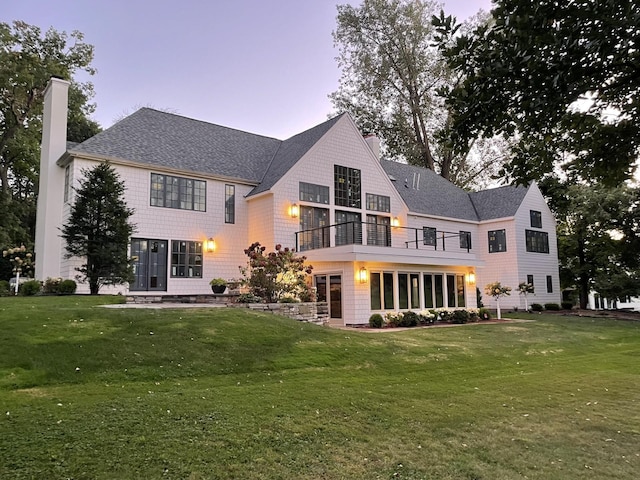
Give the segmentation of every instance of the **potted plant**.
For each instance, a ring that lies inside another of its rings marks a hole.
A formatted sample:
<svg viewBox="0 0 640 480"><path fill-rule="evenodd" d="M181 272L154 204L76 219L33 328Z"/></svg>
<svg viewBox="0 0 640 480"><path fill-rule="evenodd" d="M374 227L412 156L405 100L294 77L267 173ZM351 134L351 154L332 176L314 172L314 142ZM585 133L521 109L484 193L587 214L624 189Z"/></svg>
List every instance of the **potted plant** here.
<svg viewBox="0 0 640 480"><path fill-rule="evenodd" d="M224 293L227 287L227 282L225 279L219 278L215 278L210 281L211 288L213 293L216 294L220 294Z"/></svg>

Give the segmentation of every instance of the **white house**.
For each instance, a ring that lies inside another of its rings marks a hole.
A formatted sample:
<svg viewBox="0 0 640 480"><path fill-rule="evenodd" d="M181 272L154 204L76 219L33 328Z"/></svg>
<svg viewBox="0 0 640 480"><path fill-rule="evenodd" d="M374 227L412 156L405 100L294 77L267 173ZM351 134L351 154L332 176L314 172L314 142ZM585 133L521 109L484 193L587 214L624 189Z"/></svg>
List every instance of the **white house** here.
<svg viewBox="0 0 640 480"><path fill-rule="evenodd" d="M340 115L284 141L240 131L147 108L143 108L81 144L66 144L67 82L53 78L46 92L36 239L36 278L74 278L79 259L66 260L58 229L65 223L82 170L109 160L126 184L126 204L135 210L132 220L137 229L131 241L131 255L137 257L134 282L119 290L129 295L154 293L170 295L210 293L209 280L214 277L238 278L238 267L246 265L245 249L256 240L271 250L277 243L301 251L313 266L312 280L320 299L326 299L333 323L365 324L372 313L433 308L476 307L476 284L482 292L486 283L498 281L515 289L512 297L501 305L524 307L524 300L517 295L517 284L527 281L535 285L536 293L528 303L560 303L560 296L555 221L535 182L526 187L504 187L469 194L427 169L378 159L376 138L364 138L348 114ZM484 305L494 307L492 299L483 294ZM210 251L206 245L215 242L215 249Z"/></svg>

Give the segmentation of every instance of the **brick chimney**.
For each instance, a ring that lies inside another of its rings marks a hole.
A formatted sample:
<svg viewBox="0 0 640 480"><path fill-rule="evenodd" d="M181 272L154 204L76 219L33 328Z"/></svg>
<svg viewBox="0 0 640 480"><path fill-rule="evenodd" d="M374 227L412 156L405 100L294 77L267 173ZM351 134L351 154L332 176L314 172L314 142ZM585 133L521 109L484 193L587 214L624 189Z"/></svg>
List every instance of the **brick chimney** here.
<svg viewBox="0 0 640 480"><path fill-rule="evenodd" d="M64 170L55 163L66 152L67 130L68 90L71 83L63 79L52 77L45 90L44 97L43 126L41 149L39 187L37 206L35 256L35 278L41 280L59 277L62 251L62 242L59 231L62 221L64 186Z"/></svg>

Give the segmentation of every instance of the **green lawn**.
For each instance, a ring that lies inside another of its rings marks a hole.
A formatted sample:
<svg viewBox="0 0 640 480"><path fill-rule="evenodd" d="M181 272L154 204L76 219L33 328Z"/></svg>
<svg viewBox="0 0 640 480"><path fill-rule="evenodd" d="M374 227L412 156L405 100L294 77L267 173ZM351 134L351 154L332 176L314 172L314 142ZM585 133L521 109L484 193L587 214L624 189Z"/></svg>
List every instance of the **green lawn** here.
<svg viewBox="0 0 640 480"><path fill-rule="evenodd" d="M518 314L532 322L419 329L378 333L329 329L241 309L198 309L164 310L108 309L96 306L116 298L65 297L0 298L0 479L396 479L637 479L640 471L640 323L587 318Z"/></svg>

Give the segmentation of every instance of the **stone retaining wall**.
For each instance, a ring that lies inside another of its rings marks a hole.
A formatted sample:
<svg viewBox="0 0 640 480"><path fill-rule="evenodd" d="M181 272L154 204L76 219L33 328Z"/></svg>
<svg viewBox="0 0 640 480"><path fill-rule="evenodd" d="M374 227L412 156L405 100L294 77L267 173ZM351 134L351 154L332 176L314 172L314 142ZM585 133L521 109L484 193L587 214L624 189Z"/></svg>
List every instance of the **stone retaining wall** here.
<svg viewBox="0 0 640 480"><path fill-rule="evenodd" d="M322 325L328 322L328 308L327 303L323 302L314 303L309 301L308 303L268 303L234 304L235 307L245 307L255 311L262 311L280 315L300 321Z"/></svg>

